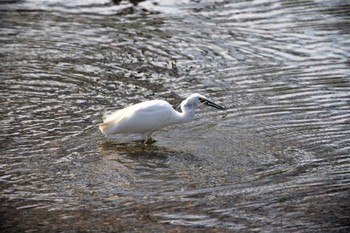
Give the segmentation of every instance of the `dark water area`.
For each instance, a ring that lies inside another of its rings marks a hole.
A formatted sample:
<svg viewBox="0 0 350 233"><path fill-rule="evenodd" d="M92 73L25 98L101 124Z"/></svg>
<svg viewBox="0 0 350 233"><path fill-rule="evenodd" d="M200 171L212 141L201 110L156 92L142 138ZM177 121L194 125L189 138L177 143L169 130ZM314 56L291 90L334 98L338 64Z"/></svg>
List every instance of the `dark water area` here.
<svg viewBox="0 0 350 233"><path fill-rule="evenodd" d="M94 0L85 1L33 0L0 1L0 121L1 125L0 138L0 232L350 232L350 210L350 2L341 0L269 1L265 0L213 1L170 0L122 1ZM105 139L98 129L104 112L122 108L144 100L161 99L169 101L175 108L188 94L198 92L227 107L225 112L202 107L197 111L196 120L184 125L175 125L155 133L156 143L148 146L136 141L134 136L124 136L117 140Z"/></svg>

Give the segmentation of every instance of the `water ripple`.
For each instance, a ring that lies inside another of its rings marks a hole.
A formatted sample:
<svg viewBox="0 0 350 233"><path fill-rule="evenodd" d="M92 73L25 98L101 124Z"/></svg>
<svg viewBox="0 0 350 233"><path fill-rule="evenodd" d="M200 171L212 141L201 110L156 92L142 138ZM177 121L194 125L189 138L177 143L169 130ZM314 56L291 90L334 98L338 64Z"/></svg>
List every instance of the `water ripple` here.
<svg viewBox="0 0 350 233"><path fill-rule="evenodd" d="M0 78L1 121L0 197L4 204L0 212L6 212L4 229L50 231L59 229L63 231L85 231L90 226L89 230L104 231L118 230L127 231L150 230L186 232L190 230L207 231L279 231L283 232L310 231L336 231L347 230L348 214L350 129L349 124L350 108L348 4L341 1L181 1L115 1L74 1L64 2L54 1L8 1L1 3L0 52L1 71ZM196 120L181 126L173 126L156 133L157 144L146 147L133 136L123 136L114 141L104 139L97 128L104 112L124 107L143 100L162 98L176 106L191 92L198 92L227 107L225 113L202 107L197 112ZM35 217L26 221L28 213Z"/></svg>

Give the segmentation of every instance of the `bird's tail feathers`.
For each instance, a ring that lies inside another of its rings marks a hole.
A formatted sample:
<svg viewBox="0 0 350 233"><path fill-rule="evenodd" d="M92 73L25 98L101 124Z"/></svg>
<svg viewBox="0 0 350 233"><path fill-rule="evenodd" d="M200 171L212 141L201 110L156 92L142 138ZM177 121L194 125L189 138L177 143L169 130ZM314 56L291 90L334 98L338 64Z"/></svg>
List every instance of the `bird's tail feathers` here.
<svg viewBox="0 0 350 233"><path fill-rule="evenodd" d="M107 121L109 122L105 122L99 125L99 128L102 133L106 136L109 136L111 134L113 123L113 121Z"/></svg>
<svg viewBox="0 0 350 233"><path fill-rule="evenodd" d="M103 116L102 118L104 123L105 122L112 120L110 119L117 119L121 116L122 112L119 110L118 110L114 112L106 112Z"/></svg>

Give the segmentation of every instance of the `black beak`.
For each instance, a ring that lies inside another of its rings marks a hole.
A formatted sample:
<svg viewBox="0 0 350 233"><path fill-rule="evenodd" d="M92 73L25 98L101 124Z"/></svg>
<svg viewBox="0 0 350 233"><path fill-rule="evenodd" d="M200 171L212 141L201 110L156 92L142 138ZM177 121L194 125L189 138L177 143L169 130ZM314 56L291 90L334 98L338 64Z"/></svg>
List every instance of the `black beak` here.
<svg viewBox="0 0 350 233"><path fill-rule="evenodd" d="M212 107L216 108L220 110L225 110L225 107L221 106L210 101L206 99L200 98L200 102Z"/></svg>

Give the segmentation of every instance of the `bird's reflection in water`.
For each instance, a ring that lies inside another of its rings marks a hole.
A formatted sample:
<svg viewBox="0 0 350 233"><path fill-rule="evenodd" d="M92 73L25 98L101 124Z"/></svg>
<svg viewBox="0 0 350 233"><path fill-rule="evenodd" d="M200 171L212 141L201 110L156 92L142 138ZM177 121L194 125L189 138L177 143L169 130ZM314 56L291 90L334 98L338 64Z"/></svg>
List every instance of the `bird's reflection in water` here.
<svg viewBox="0 0 350 233"><path fill-rule="evenodd" d="M99 149L101 156L102 163L106 164L106 168L108 169L107 173L112 174L116 173L118 178L115 182L121 184L119 188L110 192L112 194L111 198L127 195L128 196L148 195L148 187L153 179L161 173L167 173L169 170L168 160L171 155L170 151L163 147L149 145L145 146L143 142L139 141L128 142L106 141L99 144Z"/></svg>
<svg viewBox="0 0 350 233"><path fill-rule="evenodd" d="M154 159L161 160L167 160L169 156L176 154L181 155L181 152L174 151L165 147L153 145L145 145L143 141L138 141L127 142L107 141L104 142L99 145L99 149L102 155L106 157L123 157L134 160Z"/></svg>
<svg viewBox="0 0 350 233"><path fill-rule="evenodd" d="M177 166L180 164L188 164L198 163L199 159L194 155L190 153L179 151L167 147L154 145L146 145L141 141L124 142L112 141L106 141L99 144L99 149L103 157L110 160L117 161L123 164L128 164L128 166L133 166L162 167L168 167L171 163L173 166Z"/></svg>
<svg viewBox="0 0 350 233"><path fill-rule="evenodd" d="M184 154L180 152L174 151L165 147L150 145L145 146L142 142L121 143L113 141L107 141L100 144L99 147L104 163L110 165L116 173L117 173L126 181L123 187L124 191L118 190L111 192L115 195L120 195L120 191L125 195L125 189L131 196L138 195L146 195L144 196L152 195L162 189L159 186L169 186L170 190L175 190L179 187L173 187L175 183L180 183L179 171L183 170L189 163L183 159L188 160Z"/></svg>

